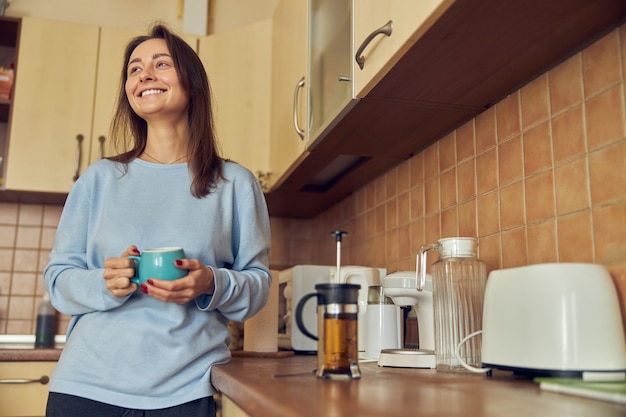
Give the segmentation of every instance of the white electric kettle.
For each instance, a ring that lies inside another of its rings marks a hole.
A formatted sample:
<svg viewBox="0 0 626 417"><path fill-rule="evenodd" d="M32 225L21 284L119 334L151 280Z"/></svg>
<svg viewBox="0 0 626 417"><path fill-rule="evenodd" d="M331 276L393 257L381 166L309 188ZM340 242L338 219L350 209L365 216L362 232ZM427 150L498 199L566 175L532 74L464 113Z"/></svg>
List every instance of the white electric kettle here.
<svg viewBox="0 0 626 417"><path fill-rule="evenodd" d="M365 347L367 338L366 329L366 315L368 300L368 290L370 286L376 286L381 285L381 276L386 275L386 269L382 268L383 269L361 266L341 266L340 269L339 283L353 284L357 284L361 287L359 291L358 300L358 351L365 351ZM331 283L336 273L336 268L331 268Z"/></svg>

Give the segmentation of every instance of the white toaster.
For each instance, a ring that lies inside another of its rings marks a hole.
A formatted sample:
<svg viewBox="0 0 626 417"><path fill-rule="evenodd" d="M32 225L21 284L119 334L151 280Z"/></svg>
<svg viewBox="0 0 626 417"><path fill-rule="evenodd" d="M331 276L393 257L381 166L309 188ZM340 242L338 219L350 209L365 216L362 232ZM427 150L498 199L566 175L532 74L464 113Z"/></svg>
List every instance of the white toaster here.
<svg viewBox="0 0 626 417"><path fill-rule="evenodd" d="M578 263L550 263L492 271L488 278L484 300L481 360L483 367L510 370L518 374L532 375L580 377L586 372L626 372L626 345L620 307L615 286L607 270L601 265Z"/></svg>

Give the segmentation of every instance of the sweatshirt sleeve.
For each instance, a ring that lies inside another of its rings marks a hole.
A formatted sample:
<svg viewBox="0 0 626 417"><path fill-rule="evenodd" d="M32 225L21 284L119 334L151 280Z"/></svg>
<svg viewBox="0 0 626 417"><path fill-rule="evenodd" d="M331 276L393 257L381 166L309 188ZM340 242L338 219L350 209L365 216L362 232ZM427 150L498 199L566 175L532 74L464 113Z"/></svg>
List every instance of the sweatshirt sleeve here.
<svg viewBox="0 0 626 417"><path fill-rule="evenodd" d="M215 276L215 290L212 296L201 296L196 299L196 306L202 310L217 310L228 319L233 321L242 322L251 317L264 307L268 299L271 282L271 277L269 269L270 231L269 217L264 196L257 179L251 178L250 187L244 187L244 192L237 192L236 212L234 216L231 245L235 254L234 263L228 268L212 268Z"/></svg>
<svg viewBox="0 0 626 417"><path fill-rule="evenodd" d="M67 198L58 226L48 265L44 269L44 285L50 295L52 304L59 312L69 315L78 315L96 311L106 311L117 307L125 302L128 297L118 298L106 289L103 277L103 265L90 264L88 256L89 222L91 214L91 204L88 191L91 187L89 180L90 176L86 172L76 183Z"/></svg>

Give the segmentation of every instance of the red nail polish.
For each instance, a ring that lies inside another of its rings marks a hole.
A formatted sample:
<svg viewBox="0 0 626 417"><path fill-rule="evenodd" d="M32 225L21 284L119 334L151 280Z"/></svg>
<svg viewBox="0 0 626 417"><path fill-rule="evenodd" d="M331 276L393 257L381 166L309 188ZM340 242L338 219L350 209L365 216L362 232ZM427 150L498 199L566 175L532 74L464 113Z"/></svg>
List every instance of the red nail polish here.
<svg viewBox="0 0 626 417"><path fill-rule="evenodd" d="M154 285L154 281L151 279L149 279L147 280L148 284L153 285Z"/></svg>
<svg viewBox="0 0 626 417"><path fill-rule="evenodd" d="M140 287L141 291L145 294L149 293L148 292L148 288L146 284L144 283L142 283Z"/></svg>
<svg viewBox="0 0 626 417"><path fill-rule="evenodd" d="M138 249L137 248L133 248L132 251L135 253L139 254L140 253Z"/></svg>
<svg viewBox="0 0 626 417"><path fill-rule="evenodd" d="M182 260L176 260L175 262L177 266L182 266L183 262Z"/></svg>

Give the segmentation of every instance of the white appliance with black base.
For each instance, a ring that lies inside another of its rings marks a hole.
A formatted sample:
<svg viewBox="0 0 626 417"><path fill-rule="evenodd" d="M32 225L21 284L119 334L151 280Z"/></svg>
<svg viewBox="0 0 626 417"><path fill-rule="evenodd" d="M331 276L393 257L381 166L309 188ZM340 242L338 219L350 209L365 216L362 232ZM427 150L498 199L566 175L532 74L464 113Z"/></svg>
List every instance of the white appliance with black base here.
<svg viewBox="0 0 626 417"><path fill-rule="evenodd" d="M386 349L382 350L378 360L378 366L420 368L436 368L434 348L434 317L432 291L432 277L427 273L423 282L418 280L416 271L403 271L390 274L384 277L382 281L384 294L392 299L397 306L412 306L416 312L418 327L419 349L404 348L400 349Z"/></svg>

